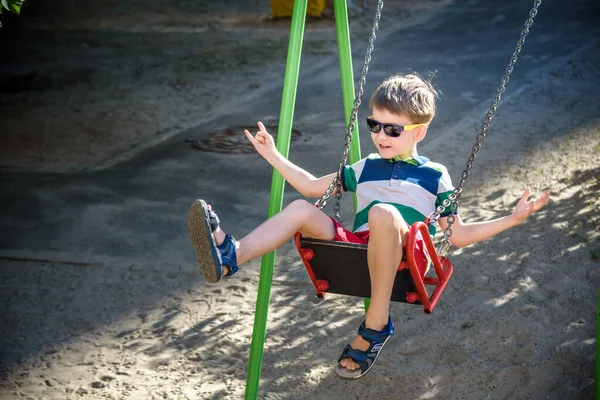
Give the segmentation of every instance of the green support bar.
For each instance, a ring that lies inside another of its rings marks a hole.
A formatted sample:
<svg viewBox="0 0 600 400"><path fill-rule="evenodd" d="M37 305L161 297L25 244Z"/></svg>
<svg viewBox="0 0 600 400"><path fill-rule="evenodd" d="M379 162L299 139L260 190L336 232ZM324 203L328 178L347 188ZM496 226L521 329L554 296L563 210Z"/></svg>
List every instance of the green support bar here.
<svg viewBox="0 0 600 400"><path fill-rule="evenodd" d="M343 102L346 124L348 126L354 105L355 93L351 45L349 29L347 5L346 0L334 0L334 7L336 26L336 31L341 78ZM359 134L357 125L355 125L353 132L353 138L350 145L349 158L349 163L352 164L359 161L361 157ZM356 210L356 196L355 199L355 212Z"/></svg>
<svg viewBox="0 0 600 400"><path fill-rule="evenodd" d="M288 158L295 103L305 23L308 0L296 0L294 3L285 74L281 110L277 141L277 149L284 157ZM266 328L275 257L276 251L263 255L261 267L251 348L246 385L245 400L258 399L258 393L266 333ZM285 181L278 171L273 172L268 215L268 219L282 210Z"/></svg>
<svg viewBox="0 0 600 400"><path fill-rule="evenodd" d="M349 29L347 6L346 0L334 0L334 6L336 26L336 31L341 78L343 100L345 116L346 126L349 124L354 105L355 93L351 45ZM361 159L361 154L358 125L356 124L353 131L353 137L350 144L349 157L349 164L353 164ZM354 212L356 213L357 204L356 195L353 195L354 205ZM369 299L364 299L365 311L369 308Z"/></svg>

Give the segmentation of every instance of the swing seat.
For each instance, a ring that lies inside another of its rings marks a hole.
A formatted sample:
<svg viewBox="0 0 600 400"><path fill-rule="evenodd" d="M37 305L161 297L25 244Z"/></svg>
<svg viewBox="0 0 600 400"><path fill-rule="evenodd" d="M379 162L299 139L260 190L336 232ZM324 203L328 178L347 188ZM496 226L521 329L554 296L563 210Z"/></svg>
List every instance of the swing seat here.
<svg viewBox="0 0 600 400"><path fill-rule="evenodd" d="M367 245L342 242L329 241L303 237L299 232L294 235L295 243L304 265L315 289L317 297L322 298L328 292L366 298L370 298L370 279L367 261ZM423 306L425 313L431 313L438 301L453 271L453 267L447 258L438 256L425 223L416 221L411 227L406 245L403 259L398 268L393 287L391 300ZM416 239L420 235L423 239L425 260L416 249L417 243ZM437 277L425 276L432 262ZM429 296L425 285L433 286Z"/></svg>

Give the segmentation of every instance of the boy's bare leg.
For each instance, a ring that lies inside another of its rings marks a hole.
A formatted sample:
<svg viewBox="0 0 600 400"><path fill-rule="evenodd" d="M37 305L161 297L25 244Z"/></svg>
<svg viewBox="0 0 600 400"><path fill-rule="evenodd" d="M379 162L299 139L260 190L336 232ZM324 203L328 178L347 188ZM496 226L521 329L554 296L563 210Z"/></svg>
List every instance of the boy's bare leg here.
<svg viewBox="0 0 600 400"><path fill-rule="evenodd" d="M395 277L399 265L402 259L402 247L409 229L407 224L396 209L392 206L386 205L376 205L369 210L369 219L370 237L368 245L368 260L371 285L371 298L365 322L366 327L378 331L382 330L388 322L390 301ZM358 335L351 344L352 348L363 351L368 350L370 344ZM340 361L340 365L349 370L355 370L360 367L350 357Z"/></svg>
<svg viewBox="0 0 600 400"><path fill-rule="evenodd" d="M335 227L330 217L310 203L304 200L296 200L288 205L279 213L264 222L237 243L236 254L238 265L242 264L279 248L295 234L298 230L305 236L319 239L330 240L335 236ZM218 228L214 233L215 241L218 245L222 243L226 234L222 229Z"/></svg>

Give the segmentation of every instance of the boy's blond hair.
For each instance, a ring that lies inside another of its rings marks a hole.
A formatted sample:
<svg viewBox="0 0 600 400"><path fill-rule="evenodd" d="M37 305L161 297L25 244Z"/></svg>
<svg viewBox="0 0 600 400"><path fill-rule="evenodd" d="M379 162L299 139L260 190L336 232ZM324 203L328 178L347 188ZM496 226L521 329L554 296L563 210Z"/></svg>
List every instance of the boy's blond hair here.
<svg viewBox="0 0 600 400"><path fill-rule="evenodd" d="M409 74L405 75L395 75L388 78L382 83L379 86L373 94L370 100L369 105L371 109L376 109L385 110L395 114L406 115L414 124L423 123L427 124L431 122L435 115L436 108L435 101L439 96L430 81L425 81L415 74Z"/></svg>

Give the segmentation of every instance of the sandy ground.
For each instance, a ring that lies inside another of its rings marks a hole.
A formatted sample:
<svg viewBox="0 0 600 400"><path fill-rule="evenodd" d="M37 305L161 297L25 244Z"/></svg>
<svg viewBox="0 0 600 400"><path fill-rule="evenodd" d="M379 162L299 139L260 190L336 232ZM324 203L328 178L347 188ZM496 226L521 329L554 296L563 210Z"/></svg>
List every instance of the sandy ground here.
<svg viewBox="0 0 600 400"><path fill-rule="evenodd" d="M592 399L598 291L600 280L600 125L598 96L581 96L600 89L599 51L575 55L570 61L530 79L539 83L507 101L499 110L461 202L464 218L475 221L498 217L514 206L526 186L538 193L547 188L553 189L552 202L525 224L488 241L452 252L456 272L433 315L425 315L416 307L393 303L391 311L398 330L371 374L355 383L339 380L333 371L334 361L363 318L362 301L329 294L323 302L314 296L294 248L287 244L278 253L263 366L260 399ZM252 262L236 277L212 286L200 280L196 265L161 260L117 258L106 260L21 260L4 256L0 270L1 328L0 399L238 399L243 397L254 315L259 261ZM25 91L2 97L3 125L16 134L2 137L2 163L15 168L59 171L97 168L137 147L162 141L161 136L194 124L198 114L225 106L227 97L267 84L265 76L281 76L281 58L263 68L259 57L234 67L243 74L231 74L226 84L211 79L223 71L203 70L192 59L173 64L176 71L146 59L113 68L122 56L120 40L137 40L135 36L119 35L111 49L95 45L90 32L80 56L93 57L100 50L110 61L93 71L74 68L64 79L50 73L53 60L27 84L48 84L53 90ZM439 137L451 147L430 141L420 151L447 165L457 180L480 121L469 116ZM174 31L159 40L174 40L182 27L164 22L186 9L156 14L156 24ZM127 106L113 115L106 115L108 93L117 94ZM132 30L148 28L143 15L138 26L118 13L111 23ZM123 77L131 78L141 68L140 81L157 81L133 93ZM261 24L262 39L284 52L284 42ZM75 123L60 124L60 114L76 110ZM331 50L334 42L316 45L314 57ZM27 121L41 121L46 131L32 130ZM94 25L69 19L72 30ZM141 44L145 53L160 45L151 41ZM214 99L210 104L196 101L209 93ZM64 26L58 15L50 21L39 22ZM209 47L199 42L197 52L207 52ZM98 32L107 20L98 17ZM244 36L238 28L226 34ZM226 63L226 51L219 59Z"/></svg>
<svg viewBox="0 0 600 400"><path fill-rule="evenodd" d="M154 1L144 0L93 2L71 8L71 1L49 2L39 0L32 8L23 10L25 22L9 14L0 41L5 59L11 61L3 66L0 88L3 133L0 144L1 165L15 169L73 172L103 167L128 157L141 148L155 145L184 129L192 127L227 108L234 98L238 104L246 97L250 100L281 84L288 46L289 20L271 19L269 3L262 1L225 1L221 2L185 1L163 7ZM306 28L303 49L303 65L313 65L336 53L335 23L330 19L310 19ZM386 5L386 15L409 21L411 15L425 9L445 4L446 0L430 0L414 5L399 3ZM364 38L371 28L372 12L353 7L352 33ZM18 29L25 23L28 29Z"/></svg>

